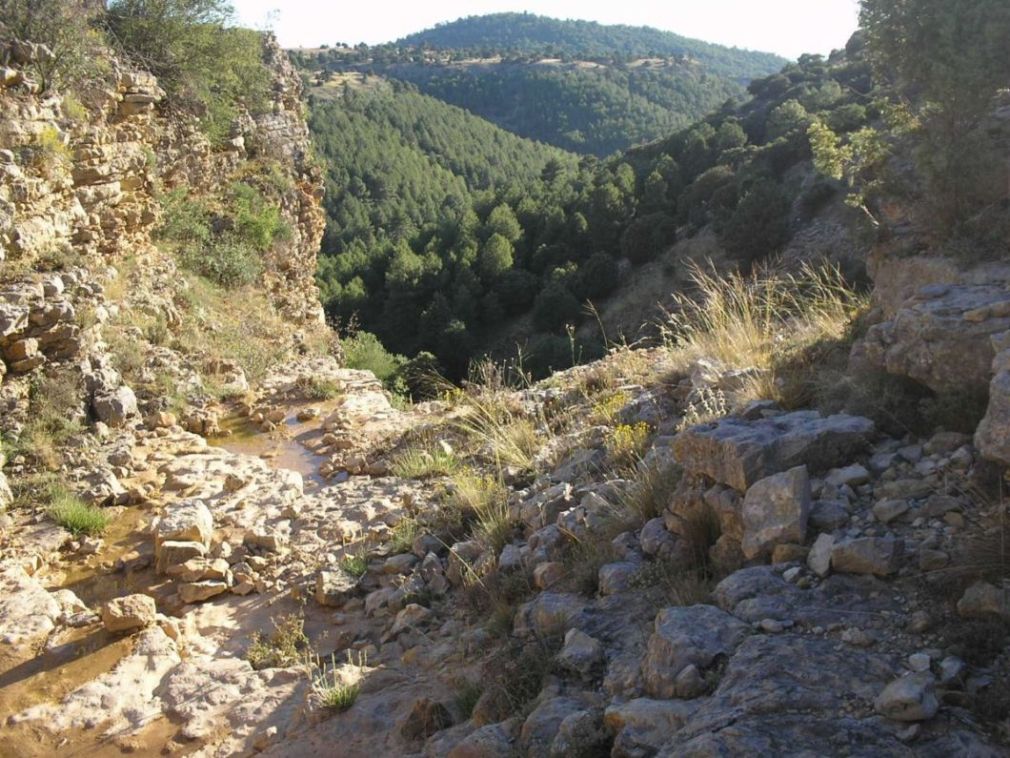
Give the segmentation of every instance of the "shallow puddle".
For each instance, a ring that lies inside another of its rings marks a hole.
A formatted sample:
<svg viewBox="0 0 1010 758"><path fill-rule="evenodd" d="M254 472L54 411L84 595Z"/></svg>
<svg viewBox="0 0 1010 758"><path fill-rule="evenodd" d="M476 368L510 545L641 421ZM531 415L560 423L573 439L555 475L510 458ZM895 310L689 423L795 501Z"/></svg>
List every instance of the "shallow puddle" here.
<svg viewBox="0 0 1010 758"><path fill-rule="evenodd" d="M219 424L226 434L208 439L208 443L232 453L259 457L269 462L272 467L294 471L302 475L307 489L324 485L326 481L319 473L319 468L326 458L313 452L311 448L322 436L321 423L328 413L325 404L303 404L287 407L285 420L270 432L262 432L248 417L236 416L227 417ZM310 406L324 409L317 418L300 423L297 418L298 411Z"/></svg>

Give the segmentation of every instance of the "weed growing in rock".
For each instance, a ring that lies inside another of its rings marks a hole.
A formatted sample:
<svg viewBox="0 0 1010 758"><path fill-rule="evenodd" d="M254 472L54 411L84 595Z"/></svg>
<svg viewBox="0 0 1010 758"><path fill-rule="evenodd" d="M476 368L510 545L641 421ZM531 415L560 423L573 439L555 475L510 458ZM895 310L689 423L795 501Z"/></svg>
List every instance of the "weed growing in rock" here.
<svg viewBox="0 0 1010 758"><path fill-rule="evenodd" d="M663 461L658 460L649 463L641 462L637 466L629 484L622 492L619 503L622 514L633 516L634 522L628 526L639 526L649 520L660 516L668 504L683 475L681 467L671 460Z"/></svg>
<svg viewBox="0 0 1010 758"><path fill-rule="evenodd" d="M620 391L605 394L593 403L591 414L591 419L592 423L609 425L614 423L618 415L625 406L629 403L631 399L627 392Z"/></svg>
<svg viewBox="0 0 1010 758"><path fill-rule="evenodd" d="M464 720L469 719L484 690L481 683L472 681L467 679L460 682L457 686L454 697L454 701Z"/></svg>
<svg viewBox="0 0 1010 758"><path fill-rule="evenodd" d="M349 574L355 577L361 577L366 573L368 568L367 559L364 554L346 554L340 560L340 567Z"/></svg>
<svg viewBox="0 0 1010 758"><path fill-rule="evenodd" d="M339 382L318 377L300 376L296 383L296 389L301 392L306 399L313 401L323 401L332 399L340 396L343 390Z"/></svg>
<svg viewBox="0 0 1010 758"><path fill-rule="evenodd" d="M638 422L634 424L621 424L611 429L608 435L606 443L607 450L613 464L619 469L627 469L634 466L636 461L640 460L646 451L650 434L650 427L644 422Z"/></svg>
<svg viewBox="0 0 1010 758"><path fill-rule="evenodd" d="M394 476L411 479L423 479L449 475L459 469L460 462L452 450L435 445L430 450L414 447L409 448L396 455L391 464L391 472Z"/></svg>
<svg viewBox="0 0 1010 758"><path fill-rule="evenodd" d="M693 426L713 421L727 415L729 411L726 397L722 390L717 388L701 387L695 394L694 398L688 403L681 421L678 425L678 432Z"/></svg>
<svg viewBox="0 0 1010 758"><path fill-rule="evenodd" d="M403 518L391 528L391 537L389 543L391 554L395 554L405 552L409 552L412 548L413 543L419 532L419 526L416 520L412 518Z"/></svg>
<svg viewBox="0 0 1010 758"><path fill-rule="evenodd" d="M55 485L49 490L50 501L48 512L50 518L75 536L88 535L96 535L102 533L109 523L109 518L100 508L87 504L70 491L60 485Z"/></svg>
<svg viewBox="0 0 1010 758"><path fill-rule="evenodd" d="M51 470L58 468L61 461L60 447L64 445L70 437L81 430L82 390L79 377L72 372L62 372L53 376L46 376L32 380L29 390L30 414L15 446L16 452L25 455Z"/></svg>
<svg viewBox="0 0 1010 758"><path fill-rule="evenodd" d="M274 620L274 631L268 635L258 632L254 633L246 657L255 670L259 670L268 668L292 666L302 660L309 641L304 631L304 618L299 614L291 613Z"/></svg>
<svg viewBox="0 0 1010 758"><path fill-rule="evenodd" d="M449 506L461 514L461 521L473 520L472 536L491 548L497 555L508 542L512 533L512 528L507 501L508 491L500 478L481 474L471 469L465 469L453 476L453 490Z"/></svg>
<svg viewBox="0 0 1010 758"><path fill-rule="evenodd" d="M331 654L329 668L321 664L317 658L316 665L318 672L312 676L313 687L320 697L323 707L338 712L346 711L355 703L360 693L360 677L366 665L366 658L360 652L357 664L353 662L351 651L348 650L348 666L353 672L354 681L347 681L340 670L336 663L335 656Z"/></svg>

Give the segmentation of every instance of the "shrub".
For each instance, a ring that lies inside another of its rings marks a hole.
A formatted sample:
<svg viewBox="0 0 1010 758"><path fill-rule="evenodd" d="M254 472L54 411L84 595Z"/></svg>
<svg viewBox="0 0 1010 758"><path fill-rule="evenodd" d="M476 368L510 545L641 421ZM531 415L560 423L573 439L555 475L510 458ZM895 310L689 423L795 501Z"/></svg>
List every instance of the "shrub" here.
<svg viewBox="0 0 1010 758"><path fill-rule="evenodd" d="M87 504L67 489L59 485L54 485L50 491L51 500L48 510L50 518L75 536L100 534L108 526L109 518L100 508Z"/></svg>
<svg viewBox="0 0 1010 758"><path fill-rule="evenodd" d="M674 492L684 473L678 464L671 462L658 462L647 463L643 461L638 464L629 484L622 492L619 503L623 512L634 517L637 526L653 518L659 517L669 504Z"/></svg>
<svg viewBox="0 0 1010 758"><path fill-rule="evenodd" d="M393 354L386 350L377 336L369 332L359 331L352 335L342 338L342 346L345 358L345 364L347 368L371 371L388 388L394 384L400 370L406 359L399 355Z"/></svg>
<svg viewBox="0 0 1010 758"><path fill-rule="evenodd" d="M348 554L343 556L340 561L340 567L351 576L360 577L366 573L368 568L367 557L363 554L359 553L357 554Z"/></svg>
<svg viewBox="0 0 1010 758"><path fill-rule="evenodd" d="M335 656L331 654L328 668L316 659L316 667L319 671L312 676L313 689L319 694L323 707L339 712L345 711L355 703L360 693L360 680L366 665L366 659L360 652L357 664L353 662L351 651L347 650L348 662L344 667L337 667ZM351 672L347 673L348 668Z"/></svg>
<svg viewBox="0 0 1010 758"><path fill-rule="evenodd" d="M460 466L459 461L452 451L436 445L429 450L416 447L409 448L396 455L392 462L390 471L393 475L401 478L422 479L447 475L452 473Z"/></svg>
<svg viewBox="0 0 1010 758"><path fill-rule="evenodd" d="M545 287L535 299L532 316L534 325L539 331L552 332L560 329L567 324L577 323L581 318L582 310L579 302L565 285L559 282L552 282Z"/></svg>
<svg viewBox="0 0 1010 758"><path fill-rule="evenodd" d="M720 240L730 254L746 264L765 258L778 251L788 239L789 225L789 202L778 185L771 181L764 181L756 185L744 195L720 233Z"/></svg>
<svg viewBox="0 0 1010 758"><path fill-rule="evenodd" d="M606 443L608 452L613 462L620 467L627 467L633 465L645 452L650 433L650 427L644 421L633 424L621 424L611 429Z"/></svg>
<svg viewBox="0 0 1010 758"><path fill-rule="evenodd" d="M301 376L296 382L296 388L306 399L314 401L323 401L335 398L342 394L343 390L339 382L332 380L314 376Z"/></svg>
<svg viewBox="0 0 1010 758"><path fill-rule="evenodd" d="M304 619L301 615L292 613L283 616L273 622L275 630L268 636L260 632L254 633L246 657L255 670L270 668L291 666L302 660L309 641L304 631Z"/></svg>
<svg viewBox="0 0 1010 758"><path fill-rule="evenodd" d="M676 242L676 222L664 213L655 213L635 220L625 231L621 238L621 253L634 263L639 264L654 259L663 250Z"/></svg>
<svg viewBox="0 0 1010 758"><path fill-rule="evenodd" d="M205 245L185 247L180 254L180 262L187 269L221 286L229 289L251 284L257 280L263 271L262 261L256 251L236 237L230 235L217 238Z"/></svg>
<svg viewBox="0 0 1010 758"><path fill-rule="evenodd" d="M471 469L466 469L453 476L452 506L465 514L471 514L476 522L473 529L473 536L498 554L508 542L512 531L508 505L508 491L500 478L480 474Z"/></svg>
<svg viewBox="0 0 1010 758"><path fill-rule="evenodd" d="M220 141L228 136L240 102L254 112L265 109L269 90L269 74L262 60L262 42L260 33L233 27L233 10L225 0L112 0L106 17L110 35L123 52L158 77L161 84L176 102L189 103L193 110L201 113L201 121L212 141Z"/></svg>

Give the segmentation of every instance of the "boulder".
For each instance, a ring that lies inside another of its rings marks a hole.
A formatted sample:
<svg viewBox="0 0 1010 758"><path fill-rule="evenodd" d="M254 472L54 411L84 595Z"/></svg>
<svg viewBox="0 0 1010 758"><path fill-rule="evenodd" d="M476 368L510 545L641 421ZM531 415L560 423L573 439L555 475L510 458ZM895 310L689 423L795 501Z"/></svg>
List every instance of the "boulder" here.
<svg viewBox="0 0 1010 758"><path fill-rule="evenodd" d="M1010 466L1010 349L1002 349L995 357L992 363L992 377L989 387L989 399L986 413L975 433L974 443L983 457L1005 466ZM999 341L999 347L1004 347L1004 343L1010 343L1010 339L1005 338ZM1010 348L1010 344L1006 344L1006 348Z"/></svg>
<svg viewBox="0 0 1010 758"><path fill-rule="evenodd" d="M604 658L604 648L600 641L577 629L570 629L565 636L563 646L557 657L559 664L566 669L587 679L602 665Z"/></svg>
<svg viewBox="0 0 1010 758"><path fill-rule="evenodd" d="M825 577L829 574L831 565L831 558L835 542L835 538L831 534L823 533L818 536L810 550L807 557L807 564L810 569L821 578Z"/></svg>
<svg viewBox="0 0 1010 758"><path fill-rule="evenodd" d="M340 607L359 592L360 583L359 579L340 568L320 571L316 578L315 593L315 600L322 606Z"/></svg>
<svg viewBox="0 0 1010 758"><path fill-rule="evenodd" d="M907 675L891 682L875 699L874 706L877 712L890 719L900 721L921 721L931 719L939 710L939 702L935 693L935 680L930 672L921 672Z"/></svg>
<svg viewBox="0 0 1010 758"><path fill-rule="evenodd" d="M543 637L566 632L582 614L586 606L585 600L576 594L559 593L547 591L540 594L520 607L516 614L514 624L514 633L520 637L538 636Z"/></svg>
<svg viewBox="0 0 1010 758"><path fill-rule="evenodd" d="M798 466L790 470L761 479L749 488L744 498L742 512L744 532L742 543L743 554L748 560L769 554L775 546L788 543L802 543L805 538L811 502L810 482L806 466Z"/></svg>
<svg viewBox="0 0 1010 758"><path fill-rule="evenodd" d="M872 574L879 576L885 576L896 572L904 549L903 540L892 538L865 537L834 542L831 552L831 568L839 573Z"/></svg>
<svg viewBox="0 0 1010 758"><path fill-rule="evenodd" d="M138 414L137 399L132 389L126 385L122 385L114 389L96 395L91 401L97 418L109 426L114 428L123 426L131 418Z"/></svg>
<svg viewBox="0 0 1010 758"><path fill-rule="evenodd" d="M967 618L984 618L992 616L998 616L1010 622L1010 592L981 580L976 582L967 588L957 603L957 609L960 616Z"/></svg>
<svg viewBox="0 0 1010 758"><path fill-rule="evenodd" d="M142 594L134 594L111 600L104 604L101 610L102 621L107 631L114 632L131 631L149 626L155 622L157 612L155 600L150 596Z"/></svg>
<svg viewBox="0 0 1010 758"><path fill-rule="evenodd" d="M804 464L813 470L827 469L848 461L867 445L868 437L874 432L874 424L869 419L841 414L824 417L815 411L798 411L769 418L746 420L732 417L690 428L677 435L672 446L674 458L690 471L700 473L743 492L760 479Z"/></svg>
<svg viewBox="0 0 1010 758"><path fill-rule="evenodd" d="M642 673L646 692L654 697L669 698L677 696L677 678L686 667L693 665L700 670L706 669L721 655L730 655L750 633L750 626L715 606L697 605L689 607L673 607L662 610L655 618L654 631L649 640L646 654L642 662Z"/></svg>
<svg viewBox="0 0 1010 758"><path fill-rule="evenodd" d="M188 500L172 504L158 522L155 528L155 544L156 554L160 552L161 546L168 541L184 541L197 542L208 547L213 535L213 518L209 509L202 500Z"/></svg>
<svg viewBox="0 0 1010 758"><path fill-rule="evenodd" d="M994 352L990 337L1010 330L1010 294L1005 287L981 284L954 285L938 284L923 287L903 304L892 320L871 327L863 340L854 346L849 365L856 370L879 370L916 380L938 393L983 393L988 389Z"/></svg>

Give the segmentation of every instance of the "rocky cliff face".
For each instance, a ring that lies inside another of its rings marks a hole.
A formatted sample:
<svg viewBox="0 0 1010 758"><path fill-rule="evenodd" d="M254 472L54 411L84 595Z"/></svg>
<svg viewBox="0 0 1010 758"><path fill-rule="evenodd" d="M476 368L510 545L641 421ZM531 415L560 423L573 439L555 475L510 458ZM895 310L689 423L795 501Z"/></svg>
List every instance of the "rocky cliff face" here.
<svg viewBox="0 0 1010 758"><path fill-rule="evenodd" d="M36 57L50 55L46 48L18 41L3 41L11 64L0 71L0 259L8 269L31 271L59 256L112 265L150 244L159 219L159 193L183 186L195 193L214 193L239 172L269 163L285 180L272 196L293 233L267 256L263 284L274 304L291 322L321 321L322 315L313 279L324 222L320 206L321 178L310 154L308 133L301 111L299 78L274 40L264 41L264 59L273 74L271 103L266 113L240 117L224 146L212 146L194 118L180 113L152 76L109 56L106 63L110 72L104 86L92 86L79 100L55 94L40 94L27 69Z"/></svg>

